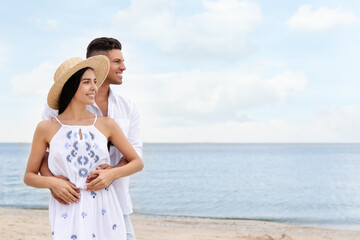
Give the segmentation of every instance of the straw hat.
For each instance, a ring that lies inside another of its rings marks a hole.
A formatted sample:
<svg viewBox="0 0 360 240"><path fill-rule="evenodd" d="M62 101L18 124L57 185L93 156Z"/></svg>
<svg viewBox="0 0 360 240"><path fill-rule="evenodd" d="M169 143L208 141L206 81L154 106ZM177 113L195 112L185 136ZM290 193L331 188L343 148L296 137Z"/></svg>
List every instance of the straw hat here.
<svg viewBox="0 0 360 240"><path fill-rule="evenodd" d="M77 57L71 58L60 65L56 71L54 75L54 83L50 90L48 94L47 101L50 108L54 109L58 109L58 101L62 90L64 85L68 80L71 76L81 69L88 67L93 69L97 80L96 84L99 88L106 78L109 71L110 64L109 59L105 56L101 55L97 55L86 59L86 60Z"/></svg>

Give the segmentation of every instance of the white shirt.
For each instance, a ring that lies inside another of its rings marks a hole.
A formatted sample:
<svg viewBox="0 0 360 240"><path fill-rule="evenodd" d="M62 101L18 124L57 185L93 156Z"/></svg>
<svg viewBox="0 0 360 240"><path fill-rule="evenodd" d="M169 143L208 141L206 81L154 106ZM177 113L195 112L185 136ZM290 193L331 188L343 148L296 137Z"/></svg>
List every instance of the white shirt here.
<svg viewBox="0 0 360 240"><path fill-rule="evenodd" d="M138 155L142 158L142 143L140 139L139 118L139 114L135 104L131 100L120 95L113 91L110 86L108 101L108 112L107 116L110 117L116 121L120 127L130 143L134 148ZM124 215L132 213L132 204L129 192L129 183L130 177L125 177L117 179L112 183L117 196ZM123 155L120 152L116 147L112 146L110 148L110 162L112 166L117 165ZM58 116L58 110L51 109L46 103L42 118L45 120ZM103 116L102 112L96 104L92 105L87 105L88 110L96 115Z"/></svg>

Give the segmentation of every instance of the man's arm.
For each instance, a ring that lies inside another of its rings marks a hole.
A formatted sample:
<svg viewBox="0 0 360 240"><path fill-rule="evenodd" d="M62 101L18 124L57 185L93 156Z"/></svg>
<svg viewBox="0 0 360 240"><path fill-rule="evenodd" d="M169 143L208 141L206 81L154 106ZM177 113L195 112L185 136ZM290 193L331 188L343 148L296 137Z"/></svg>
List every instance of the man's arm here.
<svg viewBox="0 0 360 240"><path fill-rule="evenodd" d="M129 142L133 147L140 158L142 159L142 150L143 146L140 135L140 119L138 111L135 104L133 104L133 109L130 115L130 121L128 134L127 139ZM119 162L115 167L120 167L125 165L129 163L128 162L125 157L122 157ZM110 169L113 167L108 164L102 164L104 165L100 165L97 169ZM95 178L97 176L89 176L87 180L87 182L89 182ZM112 144L111 142L111 146L113 146Z"/></svg>
<svg viewBox="0 0 360 240"><path fill-rule="evenodd" d="M45 152L44 157L43 155L42 162L40 168L40 174L43 176L53 176L53 175L50 170L48 166L48 159L49 153L47 152Z"/></svg>
<svg viewBox="0 0 360 240"><path fill-rule="evenodd" d="M140 136L140 119L138 111L135 104L133 103L132 102L133 106L132 111L130 115L130 121L128 134L127 139L130 144L131 144L138 156L142 159L142 151L143 145ZM97 170L109 170L113 168L116 168L124 166L128 164L130 162L124 157L122 157L119 162L118 164L113 167L108 164L103 164L97 167ZM94 174L89 174L87 178L86 182L89 183L98 177L98 175Z"/></svg>
<svg viewBox="0 0 360 240"><path fill-rule="evenodd" d="M143 144L141 140L140 131L140 118L139 113L137 109L135 103L133 106L133 110L130 116L130 122L128 136L127 138L129 142L133 147L137 153L140 158L142 159L143 155L142 154Z"/></svg>
<svg viewBox="0 0 360 240"><path fill-rule="evenodd" d="M49 169L48 164L48 155L49 157L48 148L42 159L41 165L40 168L40 174L43 176L53 176L53 175ZM57 116L58 116L58 111L50 108L47 103L46 105L45 103L44 110L42 115L42 119L44 120L48 120Z"/></svg>
<svg viewBox="0 0 360 240"><path fill-rule="evenodd" d="M119 126L112 118L107 118L103 121L106 121L107 129L111 129L111 131L107 130L109 134L109 138L114 144L117 149L125 156L129 163L124 166L120 167L115 167L108 170L97 170L93 171L88 175L97 175L97 177L89 183L87 185L86 189L92 191L96 191L107 187L116 179L127 176L131 175L143 169L143 163L142 161L132 146L128 141Z"/></svg>

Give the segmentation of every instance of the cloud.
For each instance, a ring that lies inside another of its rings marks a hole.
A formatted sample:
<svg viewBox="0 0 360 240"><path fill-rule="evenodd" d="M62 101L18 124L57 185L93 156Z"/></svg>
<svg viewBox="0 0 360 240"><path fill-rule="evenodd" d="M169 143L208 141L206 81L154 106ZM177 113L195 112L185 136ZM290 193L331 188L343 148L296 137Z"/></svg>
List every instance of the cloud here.
<svg viewBox="0 0 360 240"><path fill-rule="evenodd" d="M356 19L355 15L349 12L342 12L339 10L329 9L325 7L322 7L317 10L312 10L312 5L303 5L298 8L297 12L285 23L292 29L303 31L322 31L331 29L342 25L346 25L354 23Z"/></svg>
<svg viewBox="0 0 360 240"><path fill-rule="evenodd" d="M360 138L358 133L360 132L360 106L353 105L351 106L337 106L325 108L318 108L314 110L316 117L312 125L314 133L320 135L320 134L326 139L332 139L332 141L345 142L359 142Z"/></svg>
<svg viewBox="0 0 360 240"><path fill-rule="evenodd" d="M125 92L131 95L143 109L151 109L151 114L161 116L162 120L162 124L175 125L189 125L210 124L231 121L252 121L252 117L245 114L243 111L263 106L281 104L305 89L307 82L306 76L300 71L286 71L270 78L264 78L255 73L246 73L239 69L233 69L214 72L210 72L192 71L179 73L159 74L135 75L127 76L124 82L126 88Z"/></svg>
<svg viewBox="0 0 360 240"><path fill-rule="evenodd" d="M57 67L51 63L45 62L29 73L23 73L15 75L11 77L10 82L12 86L12 93L15 95L23 95L38 96L42 97L46 96L53 82L53 76Z"/></svg>
<svg viewBox="0 0 360 240"><path fill-rule="evenodd" d="M153 42L163 53L190 58L197 58L201 59L212 57L235 60L253 51L255 47L246 40L246 35L262 22L262 13L259 5L251 1L225 0L212 1L204 0L202 12L190 15L179 15L175 14L176 5L170 1L150 1L142 1L132 1L129 9L118 12L114 22L116 28L120 33L129 35L139 40Z"/></svg>
<svg viewBox="0 0 360 240"><path fill-rule="evenodd" d="M32 105L25 107L21 106L17 106L13 109L15 113L10 109L8 113L10 117L2 118L0 122L2 127L0 129L2 134L0 136L0 142L26 142L31 143L36 126L38 122L42 120L41 117L44 107L45 102L40 106Z"/></svg>
<svg viewBox="0 0 360 240"><path fill-rule="evenodd" d="M147 122L141 123L146 129L143 136L145 142L243 142L247 143L252 142L256 143L267 142L273 143L280 142L321 142L336 143L359 142L360 138L359 134L360 130L360 106L338 106L336 107L326 108L310 110L308 114L311 115L311 119L308 123L302 122L295 123L274 117L268 120L256 120L240 122L238 121L231 121L218 123L214 123L210 125L203 124L198 126L193 126L175 125L171 126L158 124L160 118L146 118Z"/></svg>

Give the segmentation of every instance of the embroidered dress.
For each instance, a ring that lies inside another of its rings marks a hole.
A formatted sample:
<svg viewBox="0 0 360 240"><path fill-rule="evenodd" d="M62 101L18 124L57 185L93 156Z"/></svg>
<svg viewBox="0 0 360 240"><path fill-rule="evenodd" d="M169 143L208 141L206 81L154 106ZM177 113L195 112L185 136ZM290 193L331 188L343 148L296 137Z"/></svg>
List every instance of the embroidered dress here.
<svg viewBox="0 0 360 240"><path fill-rule="evenodd" d="M124 134L139 156L142 158L142 147L143 145L140 138L140 131L139 126L140 122L138 110L137 109L135 103L128 98L120 95L110 85L108 101L108 109L107 116L112 118L117 122ZM133 209L131 199L129 192L129 186L130 176L117 179L112 184L117 195L123 214L129 214L133 212ZM110 165L114 166L118 164L122 156L121 152L118 151L116 147L112 146L110 148ZM58 116L58 110L51 109L46 103L42 117L43 120L47 120ZM103 116L103 115L99 107L95 103L92 105L87 105L87 110L99 116Z"/></svg>
<svg viewBox="0 0 360 240"><path fill-rule="evenodd" d="M110 164L110 160L107 145L107 139L94 125L98 116L95 115L95 119L93 124L88 126L81 126L65 125L55 118L61 125L61 127L52 139L50 143L48 163L50 171L56 176L61 175L67 177L76 187L80 189L80 198L78 202L65 205L60 203L51 196L49 207L49 214L53 240L84 240L97 239L101 240L126 239L126 232L121 208L112 185L107 188L97 191L88 191L85 189L87 176L91 172L95 170L97 166L105 163Z"/></svg>

